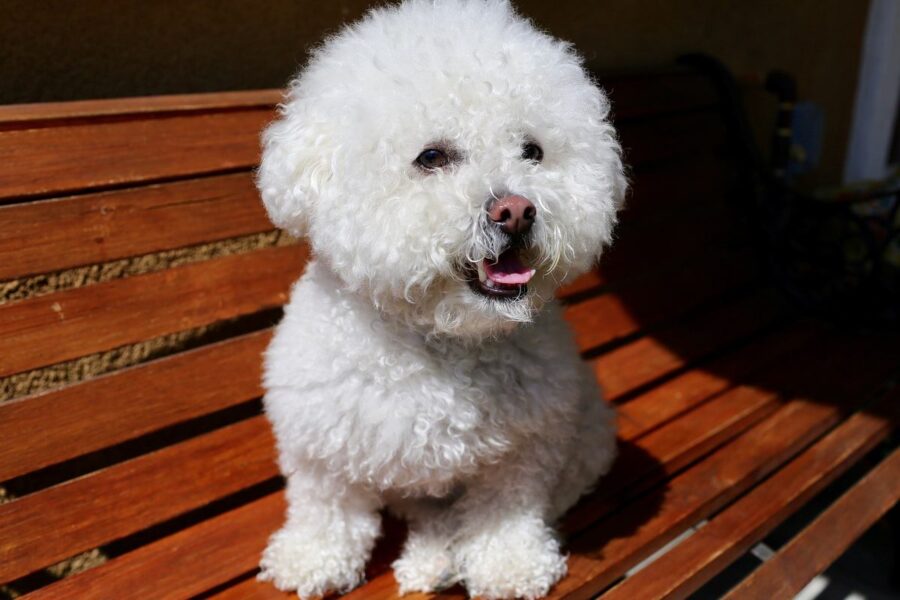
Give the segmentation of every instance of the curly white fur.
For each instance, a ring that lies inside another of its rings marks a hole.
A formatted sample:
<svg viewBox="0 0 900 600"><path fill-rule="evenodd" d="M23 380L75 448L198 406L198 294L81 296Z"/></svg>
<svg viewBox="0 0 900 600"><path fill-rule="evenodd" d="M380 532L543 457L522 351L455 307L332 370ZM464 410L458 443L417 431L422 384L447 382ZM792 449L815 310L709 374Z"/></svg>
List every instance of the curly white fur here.
<svg viewBox="0 0 900 600"><path fill-rule="evenodd" d="M379 529L379 508L388 507L409 520L410 532L402 557L393 565L402 591L428 591L459 581L485 598L541 597L566 571L552 523L609 468L615 448L613 421L552 299L556 287L592 266L609 240L626 183L605 96L589 79L571 47L542 33L501 0L412 0L376 11L324 43L291 86L279 118L266 130L258 184L273 223L309 239L316 257L295 287L265 358L265 406L276 436L289 505L286 525L272 537L262 559L260 576L305 598L358 585ZM487 222L485 204L503 194L519 194L532 200L538 212L524 256L537 271L524 296L514 300L491 299L473 291L461 270L465 265L496 257L509 241ZM423 149L437 143L453 147L460 161L438 172L424 173L412 164ZM544 148L540 164L522 159L522 145L530 139Z"/></svg>

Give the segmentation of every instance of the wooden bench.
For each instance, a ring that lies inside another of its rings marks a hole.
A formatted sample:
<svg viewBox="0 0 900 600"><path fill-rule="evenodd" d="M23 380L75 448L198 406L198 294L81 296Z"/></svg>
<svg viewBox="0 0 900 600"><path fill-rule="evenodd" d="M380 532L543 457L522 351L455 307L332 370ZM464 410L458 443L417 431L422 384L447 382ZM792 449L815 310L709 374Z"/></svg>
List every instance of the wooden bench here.
<svg viewBox="0 0 900 600"><path fill-rule="evenodd" d="M268 425L260 414L260 359L291 283L303 272L306 246L271 230L252 183L260 129L271 117L280 92L268 91L0 107L0 489L0 579L7 595L26 592L29 598L279 598L285 595L253 578L266 537L281 523L284 508ZM900 339L843 332L800 318L768 284L757 266L753 229L745 223L737 156L716 89L703 74L679 68L601 77L611 96L635 187L613 248L598 269L560 292L579 344L620 414L620 456L613 473L561 523L570 555L568 576L552 591L552 598L654 598L687 596L719 573L854 464L877 465L813 523L733 591L736 597L790 597L893 505L900 494L900 454L883 454L900 396L889 384L900 368ZM403 540L403 525L390 520L369 567L368 583L347 598L378 599L398 596L389 565ZM676 538L683 540L639 571L633 568ZM456 587L440 598L463 598Z"/></svg>

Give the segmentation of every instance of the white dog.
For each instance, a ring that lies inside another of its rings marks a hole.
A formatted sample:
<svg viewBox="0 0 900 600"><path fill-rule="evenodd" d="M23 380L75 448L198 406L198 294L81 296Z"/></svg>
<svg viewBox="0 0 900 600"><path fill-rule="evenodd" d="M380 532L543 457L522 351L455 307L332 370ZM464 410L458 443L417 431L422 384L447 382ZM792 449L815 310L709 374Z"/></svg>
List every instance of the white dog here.
<svg viewBox="0 0 900 600"><path fill-rule="evenodd" d="M265 359L265 408L276 436L289 507L284 527L272 536L262 558L260 578L307 597L358 586L380 528L380 509L386 507L409 521L409 536L394 569L402 592L435 590L458 581L483 598L540 597L567 571L552 524L608 469L616 446L613 420L552 298L559 285L592 267L609 240L626 183L606 97L592 82L571 47L537 30L502 0L413 0L375 11L325 42L292 84L279 118L266 129L258 185L274 224L308 238L316 257L296 285Z"/></svg>

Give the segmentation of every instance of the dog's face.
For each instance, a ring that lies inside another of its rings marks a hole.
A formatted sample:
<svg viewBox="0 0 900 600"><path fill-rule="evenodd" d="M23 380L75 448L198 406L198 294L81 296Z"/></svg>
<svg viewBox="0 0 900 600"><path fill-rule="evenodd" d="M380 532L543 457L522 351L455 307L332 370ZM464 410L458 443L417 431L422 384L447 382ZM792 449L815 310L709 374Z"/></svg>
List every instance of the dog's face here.
<svg viewBox="0 0 900 600"><path fill-rule="evenodd" d="M385 313L434 332L465 336L489 335L531 319L559 285L590 268L608 242L625 186L618 143L607 119L608 101L592 83L568 46L541 33L500 0L412 1L395 8L379 10L324 44L292 85L279 119L266 130L258 184L274 224L309 238L316 254L351 288L366 294Z"/></svg>

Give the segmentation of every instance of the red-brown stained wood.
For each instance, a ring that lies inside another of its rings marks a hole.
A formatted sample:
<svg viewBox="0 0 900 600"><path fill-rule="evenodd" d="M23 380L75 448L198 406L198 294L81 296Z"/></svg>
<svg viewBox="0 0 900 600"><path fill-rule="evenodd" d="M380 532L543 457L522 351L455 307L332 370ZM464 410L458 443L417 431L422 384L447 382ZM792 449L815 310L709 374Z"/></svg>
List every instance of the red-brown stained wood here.
<svg viewBox="0 0 900 600"><path fill-rule="evenodd" d="M67 360L92 353L280 305L286 301L290 285L301 274L307 255L305 246L287 246L226 257L162 271L83 287L0 306L0 376L6 375Z"/></svg>
<svg viewBox="0 0 900 600"><path fill-rule="evenodd" d="M259 416L20 498L0 506L0 581L12 580L60 560L139 530L277 475L270 429L263 416Z"/></svg>
<svg viewBox="0 0 900 600"><path fill-rule="evenodd" d="M736 413L726 417L730 423L710 423L710 419L702 418L694 419L686 418L679 422L669 424L669 427L678 427L682 441L682 451L667 441L664 447L660 442L666 439L660 435L637 443L649 453L659 456L661 460L686 462L689 453L694 453L711 436L720 435L723 430L730 427L733 435L738 427L747 426L739 421L743 418ZM157 552L165 555L170 551L166 548L203 541L191 541L195 534L187 531L182 536L169 542L163 540L145 550L139 550L123 564L128 565L129 577L149 578L152 570L156 568L153 558ZM235 543L223 548L206 550L217 555L207 555L207 560L215 564L237 560L229 557L237 552L239 543L242 553L245 546L250 547L245 553L257 556L257 547L263 543L271 529L260 529L248 537L234 533ZM621 493L646 476L656 477L659 473L648 473L645 466L631 464L626 456L616 472L614 483L607 482L603 489L605 499L614 493ZM103 569L116 571L122 568L114 562L101 568L98 575L91 575L92 570L81 577L86 581L96 581L98 586L108 579L114 582L118 581L113 574L107 575ZM210 582L209 577L218 577L214 584L239 576L242 571L217 569L215 574L204 574L204 581ZM754 408L746 404L739 406L725 398L721 400L713 400L710 404L721 402L744 414L744 420ZM572 529L578 526L570 515L567 527ZM218 553L229 554L221 561L217 560ZM763 403L758 405L764 409L767 401L760 392ZM146 565L141 564L145 556L150 562ZM728 411L718 410L715 415L721 415ZM791 369L790 364L778 368ZM213 525L214 530L218 531L219 525ZM158 591L163 591L164 587L158 587ZM627 412L627 405L622 409ZM266 584L258 584L264 588Z"/></svg>
<svg viewBox="0 0 900 600"><path fill-rule="evenodd" d="M792 355L813 350L817 341L822 342L821 332L808 325L800 325L764 337L732 353L726 354L707 364L701 364L688 371L654 387L625 403L618 410L618 424L620 438L629 439L647 430L655 428L684 413L693 409L701 403L735 386L739 382L761 378L760 370L779 361L790 362ZM656 362L655 358L648 348L647 361ZM610 395L611 400L616 400L616 395ZM642 339L633 343L640 344Z"/></svg>
<svg viewBox="0 0 900 600"><path fill-rule="evenodd" d="M631 503L614 519L595 524L582 533L570 544L569 575L554 588L550 598L589 598L601 591L632 566L662 546L686 528L712 513L754 485L840 420L842 413L875 389L896 367L899 350L888 343L868 343L864 338L844 339L839 338L834 340L840 352L828 351L826 361L815 368L805 370L803 378L784 380L784 390L797 390L797 396L775 414L691 469L669 481L662 493L662 505L651 510L658 500L653 494ZM846 377L839 382L823 381L820 373L840 366ZM627 536L622 531L633 529Z"/></svg>
<svg viewBox="0 0 900 600"><path fill-rule="evenodd" d="M696 419L692 411L646 436L637 436L636 445L659 462L659 468L639 475L624 455L599 489L605 492L577 505L564 519L561 529L572 534L579 531L570 545L569 574L551 593L550 598L589 598L683 530L755 484L839 420L843 410L860 400L895 368L899 352L888 343L870 344L866 338L849 339L838 336L793 359L803 364L782 361L763 381L790 389L804 389L818 399L793 398L772 415L662 486L636 499L628 499L678 462L684 464L692 449L705 443L704 436L718 434L707 430L718 408L709 412L709 420ZM348 600L382 600L399 598L392 574L387 572L368 585L347 595ZM772 391L738 388L727 401L737 404L740 397L768 408ZM848 377L837 387L824 384L818 374L839 363L848 369ZM461 600L465 594L448 592L440 594L414 594L402 597L407 600L434 598ZM597 522L617 509L611 518ZM719 402L726 394L710 402ZM619 494L611 498L606 493Z"/></svg>
<svg viewBox="0 0 900 600"><path fill-rule="evenodd" d="M223 574L247 572L255 568L267 538L266 532L273 531L282 524L285 508L283 494L278 492L205 521L123 555L93 569L70 577L27 596L35 599L69 597L83 599L107 600L111 598L160 597L176 596L186 598L203 592L224 582ZM259 585L261 590L275 587Z"/></svg>
<svg viewBox="0 0 900 600"><path fill-rule="evenodd" d="M277 89L256 90L190 94L180 94L124 98L6 105L0 107L0 128L50 126L62 121L114 116L144 116L153 114L206 112L224 109L271 108L283 99L283 90Z"/></svg>
<svg viewBox="0 0 900 600"><path fill-rule="evenodd" d="M0 405L0 471L0 481L122 442L170 425L234 405L261 395L261 355L272 333L269 329L147 363L54 391Z"/></svg>
<svg viewBox="0 0 900 600"><path fill-rule="evenodd" d="M748 283L753 277L752 262L744 252L734 255L708 257L703 262L647 280L638 281L625 284L614 294L606 294L569 306L566 311L566 318L574 332L579 349L593 348L640 330L645 330L677 317L689 309L735 288Z"/></svg>
<svg viewBox="0 0 900 600"><path fill-rule="evenodd" d="M794 538L773 557L767 561L725 596L729 600L744 598L790 598L797 594L817 574L823 571L842 555L852 543L898 502L900 498L900 450L896 450L885 459Z"/></svg>
<svg viewBox="0 0 900 600"><path fill-rule="evenodd" d="M621 125L618 129L626 163L634 167L640 167L645 165L688 156L716 153L724 149L727 138L727 131L720 114L714 110L648 119Z"/></svg>
<svg viewBox="0 0 900 600"><path fill-rule="evenodd" d="M715 308L695 318L679 322L668 328L606 353L591 362L607 396L612 398L651 382L663 373L671 372L730 343L749 335L770 324L785 313L783 303L773 291L765 290L743 298L736 302Z"/></svg>
<svg viewBox="0 0 900 600"><path fill-rule="evenodd" d="M259 157L259 133L274 116L273 109L266 108L179 115L130 118L126 117L41 128L31 128L0 131L0 199L56 194L104 187L248 168L256 164Z"/></svg>
<svg viewBox="0 0 900 600"><path fill-rule="evenodd" d="M715 107L719 101L718 93L709 77L686 70L678 70L667 73L615 74L599 75L600 84L605 90L612 104L614 118L619 121L675 112Z"/></svg>
<svg viewBox="0 0 900 600"><path fill-rule="evenodd" d="M0 280L26 275L53 271L264 231L272 229L249 172L131 189L0 207Z"/></svg>
<svg viewBox="0 0 900 600"><path fill-rule="evenodd" d="M726 566L735 560L766 535L789 515L842 473L888 434L892 425L889 418L872 413L862 412L854 415L767 480L749 492L672 550L604 595L604 599L627 600L638 597L655 598L686 598ZM892 408L889 403L882 402L878 410Z"/></svg>

